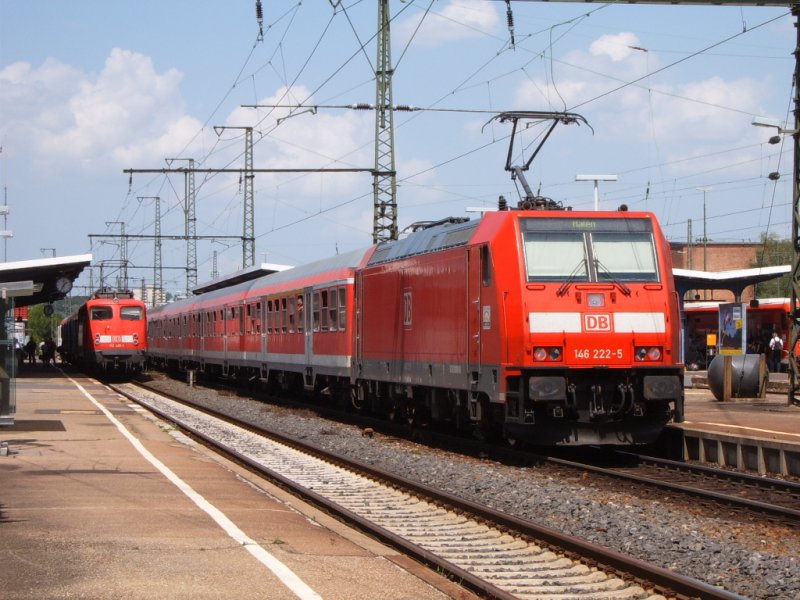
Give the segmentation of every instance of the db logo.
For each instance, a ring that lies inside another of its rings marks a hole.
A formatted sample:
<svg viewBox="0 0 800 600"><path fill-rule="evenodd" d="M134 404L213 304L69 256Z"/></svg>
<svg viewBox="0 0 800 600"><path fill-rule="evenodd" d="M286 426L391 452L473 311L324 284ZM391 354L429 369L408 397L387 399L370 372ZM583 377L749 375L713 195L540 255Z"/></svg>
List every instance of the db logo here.
<svg viewBox="0 0 800 600"><path fill-rule="evenodd" d="M611 331L611 316L608 314L584 314L584 331Z"/></svg>

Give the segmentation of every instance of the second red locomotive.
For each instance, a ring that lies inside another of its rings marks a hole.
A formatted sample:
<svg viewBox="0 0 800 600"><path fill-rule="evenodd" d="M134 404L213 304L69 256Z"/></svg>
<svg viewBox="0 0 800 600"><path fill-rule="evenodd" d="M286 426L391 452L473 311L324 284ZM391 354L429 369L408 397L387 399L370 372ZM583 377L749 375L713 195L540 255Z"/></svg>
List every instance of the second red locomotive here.
<svg viewBox="0 0 800 600"><path fill-rule="evenodd" d="M683 419L683 390L679 346L680 320L667 243L653 214L638 212L570 212L562 210L502 210L485 214L479 221L451 220L421 229L405 238L200 295L153 310L149 329L150 359L157 363L298 389L313 390L368 409L419 422L444 422L534 444L639 444L654 441L667 421Z"/></svg>
<svg viewBox="0 0 800 600"><path fill-rule="evenodd" d="M146 310L143 302L133 297L133 293L128 291L99 290L77 312L61 322L62 347L61 353L65 361L87 371L110 375L114 374L126 376L141 371L145 364L147 346L146 319Z"/></svg>

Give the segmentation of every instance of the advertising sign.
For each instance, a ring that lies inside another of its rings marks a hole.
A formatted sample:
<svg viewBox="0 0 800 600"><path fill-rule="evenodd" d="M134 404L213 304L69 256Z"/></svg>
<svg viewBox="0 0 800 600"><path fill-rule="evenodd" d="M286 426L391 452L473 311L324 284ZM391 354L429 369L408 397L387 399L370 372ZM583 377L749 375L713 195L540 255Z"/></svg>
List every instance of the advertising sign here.
<svg viewBox="0 0 800 600"><path fill-rule="evenodd" d="M746 350L746 311L747 305L744 303L724 303L719 305L719 348L721 354L736 355L745 354Z"/></svg>

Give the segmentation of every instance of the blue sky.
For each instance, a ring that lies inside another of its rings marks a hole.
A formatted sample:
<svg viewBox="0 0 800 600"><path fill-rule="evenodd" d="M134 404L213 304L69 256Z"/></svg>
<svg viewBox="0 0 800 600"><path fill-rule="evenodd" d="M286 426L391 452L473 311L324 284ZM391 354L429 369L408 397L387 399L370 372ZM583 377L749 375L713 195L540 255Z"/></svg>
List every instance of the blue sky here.
<svg viewBox="0 0 800 600"><path fill-rule="evenodd" d="M702 236L705 187L707 237L713 241L757 240L765 232L788 237L791 223L791 140L773 146L766 142L775 131L751 126L753 115L790 119L795 30L787 9L512 2L515 45L511 47L505 3L486 0L392 1L393 102L432 110L395 114L399 225L465 214L466 207L494 207L499 194L516 201L519 191L504 168L510 126L488 122L496 110L572 111L583 115L592 126L558 126L533 163L527 177L535 191L578 210L593 208L593 184L575 181L575 174L617 174L618 182L600 184L601 209L627 203L632 209L654 211L671 240L686 241L690 219L695 239ZM266 168L372 167L374 113L326 107L374 102L376 1L344 1L336 10L325 0L264 2L263 41L259 42L254 0L189 2L181 0L54 1L0 0L0 174L10 208L8 260L36 259L54 247L59 256L92 253L112 283L120 259L118 239L88 236L114 234L151 235L154 231L154 196L160 197L163 235L183 235L183 176L136 174L130 184L122 169L164 168L168 157L193 157L202 168L242 168L244 144L241 130L229 129L218 136L213 126L255 127L254 166ZM261 174L255 178L256 260L294 265L371 244L372 177L366 174ZM237 174L197 175L197 235L220 237L220 241L198 241L198 280L209 280L215 252L221 273L241 269L242 248L228 238L242 234L242 193ZM185 248L179 241L163 243L166 288L176 291L184 287ZM129 241L130 278L152 280L153 241ZM290 109L248 109L241 104L319 104L319 110L286 118ZM542 127L527 129L513 162L524 161ZM783 175L776 183L766 177L774 170Z"/></svg>

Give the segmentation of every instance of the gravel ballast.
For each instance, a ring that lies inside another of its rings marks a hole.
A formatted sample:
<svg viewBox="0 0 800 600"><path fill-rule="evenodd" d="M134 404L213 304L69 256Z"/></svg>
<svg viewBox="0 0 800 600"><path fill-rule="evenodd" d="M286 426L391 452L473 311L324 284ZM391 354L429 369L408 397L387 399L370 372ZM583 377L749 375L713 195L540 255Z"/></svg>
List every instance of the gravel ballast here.
<svg viewBox="0 0 800 600"><path fill-rule="evenodd" d="M364 436L358 427L324 419L306 410L289 410L238 396L222 395L208 388L194 387L190 393L193 401L316 445L462 497L613 549L752 599L800 600L800 530L730 517L723 508L713 517L687 503L641 497L585 482L572 472L555 477L551 469L523 468L463 456L380 435ZM185 394L188 388L181 382L157 377L149 385L168 393Z"/></svg>

